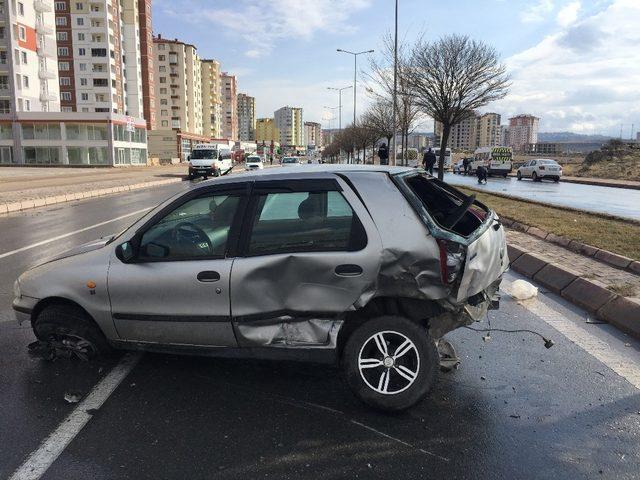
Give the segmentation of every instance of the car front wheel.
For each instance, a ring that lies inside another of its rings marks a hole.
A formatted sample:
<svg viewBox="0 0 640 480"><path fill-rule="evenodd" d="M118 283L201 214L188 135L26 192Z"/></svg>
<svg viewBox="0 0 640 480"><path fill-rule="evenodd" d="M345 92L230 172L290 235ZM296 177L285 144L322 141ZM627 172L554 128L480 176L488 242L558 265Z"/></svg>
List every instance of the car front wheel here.
<svg viewBox="0 0 640 480"><path fill-rule="evenodd" d="M386 411L397 411L409 408L423 399L433 387L439 366L439 357L436 346L425 328L403 317L385 316L367 321L353 332L346 343L343 355L343 365L347 382L357 397L372 407Z"/></svg>

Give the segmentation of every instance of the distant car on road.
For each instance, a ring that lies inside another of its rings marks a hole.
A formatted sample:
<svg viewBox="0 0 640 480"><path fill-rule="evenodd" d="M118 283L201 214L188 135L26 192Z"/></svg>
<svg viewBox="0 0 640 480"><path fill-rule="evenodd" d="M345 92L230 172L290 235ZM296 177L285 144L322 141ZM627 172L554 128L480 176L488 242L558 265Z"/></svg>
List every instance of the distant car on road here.
<svg viewBox="0 0 640 480"><path fill-rule="evenodd" d="M245 170L249 171L252 170L262 170L264 167L263 157L259 155L250 155L246 158L245 165Z"/></svg>
<svg viewBox="0 0 640 480"><path fill-rule="evenodd" d="M292 359L340 365L354 394L375 408L397 412L419 402L432 388L440 368L458 357L443 336L448 332L485 318L488 308L494 307L502 276L509 264L504 231L496 214L477 200L417 169L393 167L319 166L296 169L267 169L248 175L231 175L199 183L163 202L121 233L102 238L45 260L21 275L14 285L13 308L19 321L30 321L38 342L32 347L52 356L90 358L115 348L202 355Z"/></svg>
<svg viewBox="0 0 640 480"><path fill-rule="evenodd" d="M289 157L283 157L281 161L282 166L301 165L301 162L299 157L293 157L287 156Z"/></svg>
<svg viewBox="0 0 640 480"><path fill-rule="evenodd" d="M525 177L529 177L534 181L540 181L544 179L550 179L558 183L562 175L562 168L554 159L534 159L527 162L518 168L517 173L517 179L520 180Z"/></svg>

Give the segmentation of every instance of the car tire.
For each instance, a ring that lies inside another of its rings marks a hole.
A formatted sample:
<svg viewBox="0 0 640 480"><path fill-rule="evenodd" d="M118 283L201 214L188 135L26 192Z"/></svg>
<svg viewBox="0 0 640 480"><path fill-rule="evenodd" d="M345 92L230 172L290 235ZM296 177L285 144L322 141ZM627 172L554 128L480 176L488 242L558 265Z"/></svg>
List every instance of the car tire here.
<svg viewBox="0 0 640 480"><path fill-rule="evenodd" d="M33 324L33 330L37 338L42 341L53 340L61 341L65 340L77 348L89 359L108 354L112 349L103 333L84 310L78 306L65 304L59 305L54 304L44 308L38 315Z"/></svg>
<svg viewBox="0 0 640 480"><path fill-rule="evenodd" d="M352 333L347 341L343 352L342 363L347 383L356 396L366 404L383 411L398 411L406 409L421 401L432 390L439 367L439 355L435 344L425 328L403 317L391 316L382 316L365 322ZM386 349L388 355L384 355L382 349Z"/></svg>
<svg viewBox="0 0 640 480"><path fill-rule="evenodd" d="M538 176L536 172L533 172L532 175L532 181L535 182L539 181L539 180Z"/></svg>
<svg viewBox="0 0 640 480"><path fill-rule="evenodd" d="M560 179L561 178L557 177L555 179L554 177L554 182L557 183L558 183Z"/></svg>
<svg viewBox="0 0 640 480"><path fill-rule="evenodd" d="M520 171L517 171L517 180L520 181L522 180L522 175Z"/></svg>

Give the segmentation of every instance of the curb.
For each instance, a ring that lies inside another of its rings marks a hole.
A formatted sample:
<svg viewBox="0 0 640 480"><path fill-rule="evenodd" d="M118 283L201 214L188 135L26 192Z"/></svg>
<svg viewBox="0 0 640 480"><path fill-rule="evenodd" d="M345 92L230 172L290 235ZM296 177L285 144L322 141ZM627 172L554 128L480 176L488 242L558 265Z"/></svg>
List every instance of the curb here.
<svg viewBox="0 0 640 480"><path fill-rule="evenodd" d="M616 188L622 188L627 189L640 190L640 185L638 182L630 183L619 183L607 182L606 179L599 180L597 179L590 179L578 177L562 177L561 181L565 183L582 184L586 185L607 187ZM517 174L513 173L509 173L509 177L516 178Z"/></svg>
<svg viewBox="0 0 640 480"><path fill-rule="evenodd" d="M527 225L516 221L507 217L500 217L500 220L505 226L531 235L585 256L590 257L615 268L628 271L636 274L640 274L640 261L627 257L564 237L553 234L539 228Z"/></svg>
<svg viewBox="0 0 640 480"><path fill-rule="evenodd" d="M71 193L26 200L20 202L4 203L0 203L0 215L20 211L72 201L103 196L126 191L130 191L174 183L183 182L181 178L170 179L153 181L108 188L99 189L88 191Z"/></svg>
<svg viewBox="0 0 640 480"><path fill-rule="evenodd" d="M640 299L628 298L617 294L607 289L605 285L599 282L582 278L577 273L546 260L542 256L530 253L514 245L508 245L508 254L511 261L511 269L537 282L565 299L595 315L600 319L635 337L640 339Z"/></svg>

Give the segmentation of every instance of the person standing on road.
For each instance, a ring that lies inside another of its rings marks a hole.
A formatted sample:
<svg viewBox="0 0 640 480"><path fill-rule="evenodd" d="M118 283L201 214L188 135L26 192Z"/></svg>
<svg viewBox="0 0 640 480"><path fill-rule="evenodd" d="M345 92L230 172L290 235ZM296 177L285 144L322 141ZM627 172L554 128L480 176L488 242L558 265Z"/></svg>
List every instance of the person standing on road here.
<svg viewBox="0 0 640 480"><path fill-rule="evenodd" d="M488 176L488 172L486 167L482 165L481 165L477 167L476 172L479 184L486 184L487 182Z"/></svg>
<svg viewBox="0 0 640 480"><path fill-rule="evenodd" d="M437 159L435 154L430 147L429 147L427 151L425 153L423 159L423 166L425 170L429 171L430 174L433 175L433 169Z"/></svg>
<svg viewBox="0 0 640 480"><path fill-rule="evenodd" d="M378 156L380 161L380 165L388 165L388 149L386 143L383 142L378 151Z"/></svg>

